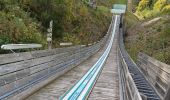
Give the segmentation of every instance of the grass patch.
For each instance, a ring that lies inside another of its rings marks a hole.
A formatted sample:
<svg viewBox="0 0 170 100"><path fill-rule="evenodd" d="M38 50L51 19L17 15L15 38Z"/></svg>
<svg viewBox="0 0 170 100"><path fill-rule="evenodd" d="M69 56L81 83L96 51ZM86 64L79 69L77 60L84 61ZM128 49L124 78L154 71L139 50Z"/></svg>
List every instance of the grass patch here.
<svg viewBox="0 0 170 100"><path fill-rule="evenodd" d="M126 4L127 2L127 0L116 0L115 3L118 4Z"/></svg>

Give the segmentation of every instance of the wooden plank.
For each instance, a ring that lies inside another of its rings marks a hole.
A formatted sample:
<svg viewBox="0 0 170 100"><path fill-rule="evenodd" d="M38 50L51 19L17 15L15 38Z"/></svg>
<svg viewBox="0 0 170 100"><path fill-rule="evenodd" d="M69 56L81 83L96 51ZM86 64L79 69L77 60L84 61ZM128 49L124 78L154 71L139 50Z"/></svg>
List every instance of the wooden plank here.
<svg viewBox="0 0 170 100"><path fill-rule="evenodd" d="M1 68L0 72L0 76L10 73L25 69L26 68L32 67L46 62L49 62L58 58L58 59L63 57L64 56L69 54L66 53L64 54L60 54L51 56L43 57L35 59L27 60L19 62L9 64L3 65L0 66L0 70Z"/></svg>
<svg viewBox="0 0 170 100"><path fill-rule="evenodd" d="M32 67L25 69L25 68L21 70L13 71L12 73L8 74L5 75L0 77L1 82L1 86L7 84L8 84L16 80L20 80L21 78L25 78L24 77L29 75L32 74L45 70L45 69L50 68L51 72L53 70L58 70L56 69L58 68L54 67L51 66L55 66L59 64L61 65L63 62L63 64L73 59L77 58L76 56L80 57L79 56L79 54L77 53L75 54L74 54L70 56L66 57L68 56L65 56L61 58L51 61L49 61L46 63L41 62L43 63L41 64L32 65ZM86 52L88 51L85 51L84 50L88 50L89 49L83 49L83 50L83 52L85 52L85 53L87 57L87 53ZM28 73L25 73L26 70ZM85 57L84 55L83 57ZM38 59L40 59L39 57ZM37 62L36 60L35 62Z"/></svg>
<svg viewBox="0 0 170 100"><path fill-rule="evenodd" d="M46 50L36 51L31 52L32 56L35 58L44 57L45 56L49 56L61 53L70 52L72 52L80 48L80 46L72 46L74 47L60 48L50 50Z"/></svg>
<svg viewBox="0 0 170 100"><path fill-rule="evenodd" d="M96 44L91 46L85 47L76 46L72 47L55 49L56 50L44 50L29 52L19 53L19 57L18 55L6 54L8 55L0 55L0 58L3 59L8 59L10 58L14 60L4 62L0 62L0 72L0 90L0 95L1 95L23 85L28 83L41 77L48 74L49 71L57 71L56 73L69 67L69 66L73 66L77 65L82 61L93 54L93 53L97 52L100 47L101 47L101 43L96 43ZM61 52L67 52L65 53L61 54L63 53ZM24 56L27 55L29 56ZM77 61L72 61L75 60Z"/></svg>
<svg viewBox="0 0 170 100"><path fill-rule="evenodd" d="M0 76L4 75L5 74L20 70L25 69L23 68L28 68L32 66L33 66L47 62L54 60L60 59L64 57L64 56L66 57L70 55L71 54L75 53L75 51L68 51L70 52L62 53L55 55L44 57L39 58L35 59L27 60L19 62L9 64L3 65L0 66L0 70L1 68L0 72ZM88 48L84 49L81 49L80 52L87 50Z"/></svg>
<svg viewBox="0 0 170 100"><path fill-rule="evenodd" d="M149 79L149 81L152 85L153 86L154 86L156 90L159 94L159 95L163 97L160 98L168 97L165 95L170 95L168 94L167 93L170 87L170 66L154 59L145 54L141 53L139 53L138 58L138 62L139 62L138 64L140 68L144 72L145 76ZM145 63L146 61L147 63L147 64ZM147 71L147 75L146 73Z"/></svg>
<svg viewBox="0 0 170 100"><path fill-rule="evenodd" d="M31 59L32 57L30 53L28 52L24 53L16 54L8 54L0 55L0 65L10 63L21 61L28 59Z"/></svg>
<svg viewBox="0 0 170 100"><path fill-rule="evenodd" d="M26 69L20 70L19 69L16 73L15 70L13 73L7 74L3 76L0 76L0 81L1 79L0 83L1 81L1 86L5 85L6 84L10 83L16 80L18 80L27 76L31 74L37 73L38 72L42 70L44 70L51 67L58 65L56 64L64 63L72 59L75 59L73 58L74 56L73 54L72 58L68 57L63 58L61 59L62 58L53 61L51 62L44 63L39 65L39 64L36 65ZM52 70L54 70L53 68Z"/></svg>
<svg viewBox="0 0 170 100"><path fill-rule="evenodd" d="M113 43L112 48L106 61L102 71L98 78L98 79L95 84L92 91L91 92L89 97L88 100L93 100L108 99L112 100L117 99L115 100L119 99L119 89L118 72L118 66L119 68L118 63L119 63L117 47L118 47L117 39L117 35L116 33Z"/></svg>
<svg viewBox="0 0 170 100"><path fill-rule="evenodd" d="M101 51L86 61L81 64L77 67L76 67L60 77L44 88L40 89L40 91L39 91L31 96L32 97L30 97L25 100L43 100L51 98L55 99L59 99L59 97L73 85L84 75L91 66L95 63L102 53L102 51ZM87 48L87 51L82 55L86 55L86 53L88 50ZM86 57L86 56L82 56L84 60L84 57Z"/></svg>
<svg viewBox="0 0 170 100"><path fill-rule="evenodd" d="M170 65L168 65L157 60L152 58L145 54L141 53L139 53L138 58L141 59L145 59L145 61L152 63L154 65L156 66L154 67L158 67L166 72L170 74Z"/></svg>
<svg viewBox="0 0 170 100"><path fill-rule="evenodd" d="M80 48L80 46L72 46L74 47L60 48L49 50L41 50L37 51L27 52L12 54L4 54L0 55L0 65L10 63L21 61L30 59L42 57L47 56L53 55L61 53L66 52L74 51Z"/></svg>

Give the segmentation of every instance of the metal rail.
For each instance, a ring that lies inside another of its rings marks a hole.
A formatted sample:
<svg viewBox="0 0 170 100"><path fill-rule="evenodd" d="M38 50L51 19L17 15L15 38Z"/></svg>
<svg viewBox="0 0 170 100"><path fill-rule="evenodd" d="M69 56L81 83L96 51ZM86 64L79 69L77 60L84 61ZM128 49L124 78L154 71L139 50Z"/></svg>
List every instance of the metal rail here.
<svg viewBox="0 0 170 100"><path fill-rule="evenodd" d="M83 100L87 98L95 83L97 79L97 78L99 75L106 60L110 52L113 42L113 41L115 34L118 18L118 15L116 15L115 18L114 27L112 32L111 39L108 46L103 54L99 59L92 67L78 82L69 90L59 99L64 100ZM112 27L112 24L111 25Z"/></svg>

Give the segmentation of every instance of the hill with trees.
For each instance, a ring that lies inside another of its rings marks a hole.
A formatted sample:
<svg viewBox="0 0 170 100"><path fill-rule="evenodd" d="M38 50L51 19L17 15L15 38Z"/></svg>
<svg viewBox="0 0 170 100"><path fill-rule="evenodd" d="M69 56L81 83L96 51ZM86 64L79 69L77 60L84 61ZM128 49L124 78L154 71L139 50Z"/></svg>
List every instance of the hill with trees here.
<svg viewBox="0 0 170 100"><path fill-rule="evenodd" d="M138 52L143 52L159 60L168 64L170 64L170 1L166 0L141 0L138 4L134 3L135 6L136 4L136 9L134 13L128 12L126 15L127 34L125 44L126 42L126 47L132 58L136 61Z"/></svg>
<svg viewBox="0 0 170 100"><path fill-rule="evenodd" d="M104 2L102 0L98 0L97 3L97 8L95 9L90 7L85 1L86 0L1 0L0 3L0 45L10 43L42 43L45 49L47 44L46 41L47 28L49 27L49 23L52 19L54 21L53 30L53 47L58 47L60 42L71 42L75 45L80 44L86 44L91 43L97 41L102 37L104 36L107 30L110 23L111 17L110 11L111 5L115 2L112 0L108 0Z"/></svg>

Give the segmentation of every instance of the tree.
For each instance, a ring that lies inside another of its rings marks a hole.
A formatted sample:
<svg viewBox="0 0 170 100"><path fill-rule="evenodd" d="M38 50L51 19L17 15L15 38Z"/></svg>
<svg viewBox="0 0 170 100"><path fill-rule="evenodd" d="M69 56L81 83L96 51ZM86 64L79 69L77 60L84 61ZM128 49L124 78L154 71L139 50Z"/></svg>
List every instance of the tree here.
<svg viewBox="0 0 170 100"><path fill-rule="evenodd" d="M165 6L165 8L164 6L162 10L163 14L169 14L170 16L170 4L168 5Z"/></svg>
<svg viewBox="0 0 170 100"><path fill-rule="evenodd" d="M154 5L153 9L157 11L161 11L162 9L166 4L167 0L158 0Z"/></svg>
<svg viewBox="0 0 170 100"><path fill-rule="evenodd" d="M149 7L149 0L141 0L139 3L138 8L137 6L137 11L141 11L148 7Z"/></svg>

